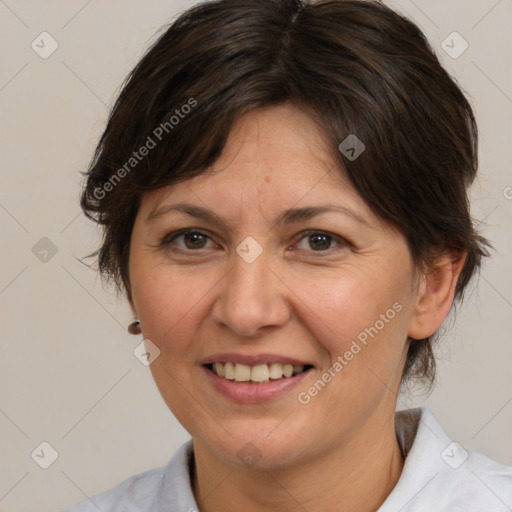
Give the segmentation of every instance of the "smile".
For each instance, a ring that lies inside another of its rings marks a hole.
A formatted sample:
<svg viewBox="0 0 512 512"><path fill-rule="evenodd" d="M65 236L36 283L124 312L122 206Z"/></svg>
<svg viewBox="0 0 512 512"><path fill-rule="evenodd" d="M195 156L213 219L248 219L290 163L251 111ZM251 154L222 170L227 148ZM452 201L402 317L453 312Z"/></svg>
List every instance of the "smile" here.
<svg viewBox="0 0 512 512"><path fill-rule="evenodd" d="M216 362L210 364L204 365L213 373L220 377L230 381L258 384L290 378L300 374L313 367L310 365L294 365L290 363L284 364L280 363L258 364L251 366L246 364L229 362Z"/></svg>

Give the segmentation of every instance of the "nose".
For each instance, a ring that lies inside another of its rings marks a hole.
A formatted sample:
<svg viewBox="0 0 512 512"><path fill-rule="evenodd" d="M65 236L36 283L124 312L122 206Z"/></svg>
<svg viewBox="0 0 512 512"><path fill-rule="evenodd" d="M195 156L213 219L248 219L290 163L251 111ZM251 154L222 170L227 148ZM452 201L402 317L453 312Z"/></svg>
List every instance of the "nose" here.
<svg viewBox="0 0 512 512"><path fill-rule="evenodd" d="M263 332L286 324L290 316L290 305L287 299L288 289L280 278L277 268L263 253L256 260L249 263L237 254L234 257L233 266L219 285L218 294L212 309L212 315L216 324L228 329L239 337L252 338L260 336Z"/></svg>

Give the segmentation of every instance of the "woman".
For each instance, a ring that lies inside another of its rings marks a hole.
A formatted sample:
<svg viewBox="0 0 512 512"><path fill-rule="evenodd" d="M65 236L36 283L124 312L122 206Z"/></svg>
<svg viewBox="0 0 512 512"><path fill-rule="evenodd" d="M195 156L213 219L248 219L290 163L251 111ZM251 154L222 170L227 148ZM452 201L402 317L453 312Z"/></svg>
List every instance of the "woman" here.
<svg viewBox="0 0 512 512"><path fill-rule="evenodd" d="M127 479L116 488L70 508L66 512L93 511L342 510L346 511L481 510L512 510L512 469L452 443L427 408L395 412L398 391L405 382L434 382L433 337L487 254L486 241L475 232L468 210L467 190L477 170L477 130L470 104L442 67L417 26L376 1L332 0L304 5L297 0L221 0L203 4L181 15L133 70L113 109L90 168L81 204L86 214L104 227L104 238L99 253L100 270L126 294L136 318L129 330L145 338L146 358L164 401L193 438L174 455L168 466Z"/></svg>

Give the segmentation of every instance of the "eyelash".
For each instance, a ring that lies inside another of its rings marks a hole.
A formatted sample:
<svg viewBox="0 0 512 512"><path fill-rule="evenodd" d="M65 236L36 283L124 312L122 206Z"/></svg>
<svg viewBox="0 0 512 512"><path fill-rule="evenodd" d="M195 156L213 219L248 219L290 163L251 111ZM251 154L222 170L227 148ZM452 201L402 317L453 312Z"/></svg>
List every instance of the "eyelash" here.
<svg viewBox="0 0 512 512"><path fill-rule="evenodd" d="M351 245L348 241L341 237L330 233L318 230L308 230L300 233L293 244L295 245L304 239L313 235L322 235L330 238L332 242L338 243L338 247L330 248L326 250L317 250L319 251L312 250L307 252L330 254L335 251ZM205 237L210 240L213 240L204 232L197 229L185 229L166 235L161 241L159 245L162 248L167 248L178 238L190 234L198 234ZM199 253L206 249L202 248L195 250L178 247L176 250L189 253L195 252Z"/></svg>

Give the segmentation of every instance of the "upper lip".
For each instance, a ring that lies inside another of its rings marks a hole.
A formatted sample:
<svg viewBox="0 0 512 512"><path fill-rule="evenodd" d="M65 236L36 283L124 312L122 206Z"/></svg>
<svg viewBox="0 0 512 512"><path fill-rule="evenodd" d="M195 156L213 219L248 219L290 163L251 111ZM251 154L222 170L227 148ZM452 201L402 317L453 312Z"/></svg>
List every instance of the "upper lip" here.
<svg viewBox="0 0 512 512"><path fill-rule="evenodd" d="M221 362L223 363L228 362L248 365L249 366L255 366L261 364L271 364L275 363L280 364L291 364L295 366L305 365L312 365L310 363L291 357L275 354L265 353L252 355L246 354L229 353L225 352L226 353L217 353L201 360L200 365L206 365Z"/></svg>

